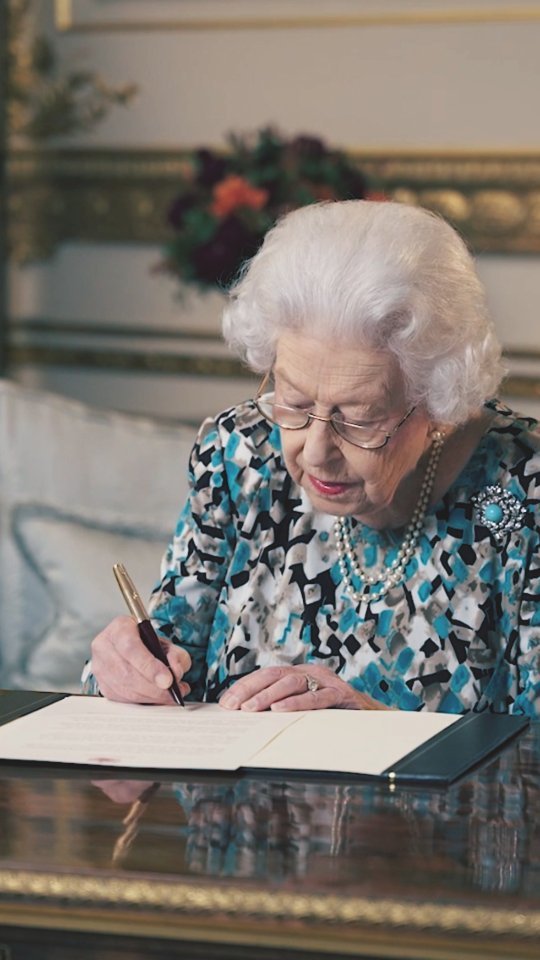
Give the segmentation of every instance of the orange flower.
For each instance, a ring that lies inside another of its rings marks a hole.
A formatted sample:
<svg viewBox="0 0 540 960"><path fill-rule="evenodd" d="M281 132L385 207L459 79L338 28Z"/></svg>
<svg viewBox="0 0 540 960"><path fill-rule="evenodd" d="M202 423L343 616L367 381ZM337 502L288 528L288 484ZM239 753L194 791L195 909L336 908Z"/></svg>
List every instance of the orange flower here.
<svg viewBox="0 0 540 960"><path fill-rule="evenodd" d="M212 193L214 199L210 209L215 216L224 217L240 207L247 207L258 211L266 204L269 194L265 189L254 187L241 176L230 175L214 186Z"/></svg>

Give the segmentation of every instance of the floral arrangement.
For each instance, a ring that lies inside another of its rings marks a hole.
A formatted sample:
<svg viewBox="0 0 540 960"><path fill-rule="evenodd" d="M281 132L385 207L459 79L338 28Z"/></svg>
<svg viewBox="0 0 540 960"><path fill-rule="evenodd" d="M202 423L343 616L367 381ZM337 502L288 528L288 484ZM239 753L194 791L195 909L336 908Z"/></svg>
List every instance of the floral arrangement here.
<svg viewBox="0 0 540 960"><path fill-rule="evenodd" d="M193 284L204 290L225 287L234 279L244 261L256 252L265 234L279 216L292 209L322 200L365 198L367 193L366 179L353 160L343 152L329 148L318 138L303 134L287 141L272 128L265 128L250 136L229 135L228 150L223 152L200 148L186 156L180 190L168 209L167 221L174 234L166 248L162 268L178 277L183 284Z"/></svg>

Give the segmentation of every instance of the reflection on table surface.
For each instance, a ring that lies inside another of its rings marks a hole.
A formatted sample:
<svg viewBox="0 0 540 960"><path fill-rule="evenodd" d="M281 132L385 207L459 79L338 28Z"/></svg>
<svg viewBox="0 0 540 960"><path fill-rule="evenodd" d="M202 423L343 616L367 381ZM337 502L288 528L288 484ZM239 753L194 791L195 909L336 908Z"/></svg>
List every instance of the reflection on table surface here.
<svg viewBox="0 0 540 960"><path fill-rule="evenodd" d="M538 908L540 901L540 725L535 724L486 767L448 789L401 788L392 793L384 785L365 781L347 782L202 775L153 777L98 770L73 772L0 765L0 870L56 870L108 875L159 876L164 879L226 879L233 883L247 880L266 889L399 898L410 897L473 902Z"/></svg>

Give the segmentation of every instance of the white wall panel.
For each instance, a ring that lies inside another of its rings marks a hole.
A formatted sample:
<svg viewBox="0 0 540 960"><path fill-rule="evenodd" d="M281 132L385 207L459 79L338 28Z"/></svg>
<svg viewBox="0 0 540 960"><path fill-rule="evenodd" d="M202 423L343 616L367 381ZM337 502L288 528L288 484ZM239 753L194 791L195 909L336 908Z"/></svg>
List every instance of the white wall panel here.
<svg viewBox="0 0 540 960"><path fill-rule="evenodd" d="M141 93L128 110L116 110L94 132L78 142L96 145L139 146L149 144L163 147L220 142L228 129L250 129L273 122L286 132L314 131L342 145L369 148L508 148L540 146L538 100L540 22L516 23L415 24L314 29L212 30L63 35L58 43L65 60L84 59L113 82L137 81Z"/></svg>
<svg viewBox="0 0 540 960"><path fill-rule="evenodd" d="M167 329L171 331L204 330L219 335L223 297L216 293L201 295L189 290L182 296L174 279L155 270L161 256L158 248L81 244L64 245L51 260L14 268L11 272L11 314L14 320L41 317L67 322L77 321L90 324L112 323L130 330L137 327ZM477 256L478 272L487 289L490 309L500 338L505 346L540 346L540 259L536 256L516 256L486 254Z"/></svg>
<svg viewBox="0 0 540 960"><path fill-rule="evenodd" d="M487 289L490 309L500 338L505 345L519 347L530 346L540 350L540 259L535 256L518 256L484 255L477 258L479 274Z"/></svg>
<svg viewBox="0 0 540 960"><path fill-rule="evenodd" d="M73 397L97 407L152 415L169 419L180 420L198 426L205 416L211 416L255 394L257 380L215 379L185 376L181 377L146 374L124 373L114 373L104 370L87 370L48 366L38 370L34 367L20 367L16 380L30 386Z"/></svg>
<svg viewBox="0 0 540 960"><path fill-rule="evenodd" d="M51 259L18 267L13 265L11 272L11 314L14 319L41 317L67 322L101 323L108 322L126 327L154 327L176 330L186 328L219 332L223 297L218 293L199 294L190 290L182 293L175 279L156 270L162 254L158 247L76 243L63 245Z"/></svg>
<svg viewBox="0 0 540 960"><path fill-rule="evenodd" d="M115 108L92 133L68 139L64 146L156 148L222 144L228 130L250 131L272 122L289 135L303 132L321 135L334 145L389 151L416 150L467 151L540 149L538 94L540 83L540 2L523 4L490 0L469 3L438 0L240 0L154 0L145 4L140 0L63 0L56 9L70 12L72 25L85 26L85 31L57 32L54 28L54 4L35 1L35 8L46 21L63 64L93 69L111 83L137 82L140 92L129 108ZM15 327L27 319L136 329L219 331L220 297L178 299L175 281L152 270L161 255L157 248L136 245L100 246L72 242L61 247L52 259L11 271L11 298ZM185 376L180 386L172 377L71 369L26 368L20 374L101 404L158 412L182 405L192 418L233 401L246 383ZM478 260L499 333L506 346L539 348L540 261L534 256L482 255ZM244 14L249 5L250 16L370 13L382 17L393 11L395 17L374 24L266 28L215 28L216 9L226 17ZM208 18L207 29L173 29L170 21L191 9ZM416 19L404 24L397 15L413 11ZM155 28L137 29L137 18L153 23ZM113 30L102 27L105 15L115 21ZM219 355L216 344L198 348ZM176 350L196 349L183 343Z"/></svg>

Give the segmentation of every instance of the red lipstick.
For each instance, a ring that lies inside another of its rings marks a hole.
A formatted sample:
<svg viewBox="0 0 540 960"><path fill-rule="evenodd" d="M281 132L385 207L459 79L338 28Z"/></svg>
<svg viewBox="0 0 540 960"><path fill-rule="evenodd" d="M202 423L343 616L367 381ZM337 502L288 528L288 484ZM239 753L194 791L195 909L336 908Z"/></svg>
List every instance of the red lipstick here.
<svg viewBox="0 0 540 960"><path fill-rule="evenodd" d="M340 495L346 492L350 488L351 484L325 481L319 479L313 476L309 475L310 483L317 492L325 496L331 497Z"/></svg>

